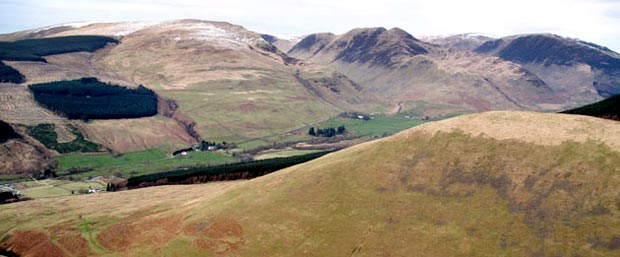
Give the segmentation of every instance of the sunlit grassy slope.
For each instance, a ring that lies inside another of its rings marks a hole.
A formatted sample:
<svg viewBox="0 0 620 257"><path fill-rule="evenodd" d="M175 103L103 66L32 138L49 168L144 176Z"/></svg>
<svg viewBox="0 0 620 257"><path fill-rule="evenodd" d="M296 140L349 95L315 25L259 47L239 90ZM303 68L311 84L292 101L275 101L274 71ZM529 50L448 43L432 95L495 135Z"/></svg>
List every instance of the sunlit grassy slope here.
<svg viewBox="0 0 620 257"><path fill-rule="evenodd" d="M464 116L437 122L428 123L387 138L355 146L300 165L249 181L219 184L156 187L116 193L38 200L3 206L0 212L1 247L24 255L45 253L49 256L76 255L131 256L495 256L620 256L620 138L620 126L617 122L581 116L516 112L492 112Z"/></svg>

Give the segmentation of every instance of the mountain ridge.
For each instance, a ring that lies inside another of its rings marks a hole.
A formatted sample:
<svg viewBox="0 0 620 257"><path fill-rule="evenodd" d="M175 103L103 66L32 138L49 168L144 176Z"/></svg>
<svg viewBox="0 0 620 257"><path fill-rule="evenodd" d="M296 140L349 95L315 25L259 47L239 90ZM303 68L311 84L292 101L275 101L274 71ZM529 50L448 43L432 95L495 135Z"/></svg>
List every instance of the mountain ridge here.
<svg viewBox="0 0 620 257"><path fill-rule="evenodd" d="M620 74L620 54L614 52L607 48L576 39L567 38L552 34L526 34L511 36L486 42L474 51L485 54L495 56L524 65L527 69L540 76L558 91L565 94L569 97L575 97L579 99L581 94L589 102L614 95L620 93L620 84L616 81ZM566 74L569 78L563 80L558 74Z"/></svg>
<svg viewBox="0 0 620 257"><path fill-rule="evenodd" d="M476 54L447 49L440 46L422 42L401 29L368 28L355 29L341 35L325 34L308 35L287 53L293 57L332 67L373 92L387 99L394 105L403 105L399 110L403 111L426 112L424 107L420 108L416 102L422 101L445 105L444 110L438 113L484 111L496 109L524 109L529 110L560 109L564 101L559 97L555 97L544 81L516 64L482 56ZM447 106L458 106L458 111L453 107Z"/></svg>

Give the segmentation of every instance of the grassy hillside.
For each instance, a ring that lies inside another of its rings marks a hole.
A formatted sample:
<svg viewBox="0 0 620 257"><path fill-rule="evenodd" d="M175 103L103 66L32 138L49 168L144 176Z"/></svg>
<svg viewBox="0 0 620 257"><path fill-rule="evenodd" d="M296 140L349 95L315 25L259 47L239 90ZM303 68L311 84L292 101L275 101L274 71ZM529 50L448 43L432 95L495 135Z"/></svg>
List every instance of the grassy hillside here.
<svg viewBox="0 0 620 257"><path fill-rule="evenodd" d="M117 152L125 152L156 148L167 150L189 146L200 137L215 141L223 141L239 143L264 137L281 135L304 126L326 120L343 111L356 111L373 112L380 109L381 101L346 77L330 68L300 62L287 56L264 40L259 34L229 23L191 20L175 20L160 22L99 23L77 28L62 29L47 35L56 37L83 35L97 35L110 36L124 34L119 43L91 53L84 52L60 54L45 57L46 62L7 62L10 66L20 71L30 83L47 83L53 81L78 79L82 77L95 77L102 81L123 85L144 85L174 105L172 119L161 117L137 120L145 129L126 121L97 121L83 125L89 138L102 145ZM197 135L192 139L184 129L191 124ZM15 108L15 113L33 111L33 108ZM22 123L33 123L29 119ZM32 116L15 114L20 117Z"/></svg>
<svg viewBox="0 0 620 257"><path fill-rule="evenodd" d="M598 102L587 105L569 110L564 111L561 113L585 115L615 120L620 120L620 95L616 95Z"/></svg>
<svg viewBox="0 0 620 257"><path fill-rule="evenodd" d="M190 186L168 186L106 194L39 200L7 205L0 214L1 248L24 255L45 253L49 256L90 255L108 256L112 255L135 256L154 255L177 256L530 256L616 256L620 254L619 192L620 140L616 138L620 128L615 122L579 116L509 112L495 112L465 116L426 124L384 139L363 144L250 181Z"/></svg>
<svg viewBox="0 0 620 257"><path fill-rule="evenodd" d="M354 107L364 108L364 92L359 91L343 77L332 76L335 72L321 67L296 65L287 63L282 56L257 34L241 27L225 23L181 20L165 22L157 26L144 27L142 31L124 37L121 43L97 60L105 69L152 88L158 95L176 101L179 107L178 112L195 122L197 134L215 141L239 142L250 139L288 131L301 126L323 120ZM213 29L226 31L227 35L236 35L230 41L222 42L221 38L207 34ZM78 30L74 33L83 33Z"/></svg>

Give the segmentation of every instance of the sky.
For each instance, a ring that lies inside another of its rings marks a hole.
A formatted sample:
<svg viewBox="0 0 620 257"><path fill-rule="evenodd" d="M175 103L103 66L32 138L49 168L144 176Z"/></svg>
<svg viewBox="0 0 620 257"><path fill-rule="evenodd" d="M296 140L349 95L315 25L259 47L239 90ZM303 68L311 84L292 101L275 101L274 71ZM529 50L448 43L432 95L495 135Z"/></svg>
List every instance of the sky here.
<svg viewBox="0 0 620 257"><path fill-rule="evenodd" d="M319 32L343 33L354 28L363 27L400 27L415 36L430 35L447 35L472 32L498 37L516 34L533 33L552 33L567 37L577 38L608 47L620 53L620 0L467 0L463 1L433 0L384 0L380 1L354 0L217 0L64 0L1 0L0 34L69 22L88 21L106 22L117 21L152 21L187 18L228 22L243 26L251 30L286 38Z"/></svg>

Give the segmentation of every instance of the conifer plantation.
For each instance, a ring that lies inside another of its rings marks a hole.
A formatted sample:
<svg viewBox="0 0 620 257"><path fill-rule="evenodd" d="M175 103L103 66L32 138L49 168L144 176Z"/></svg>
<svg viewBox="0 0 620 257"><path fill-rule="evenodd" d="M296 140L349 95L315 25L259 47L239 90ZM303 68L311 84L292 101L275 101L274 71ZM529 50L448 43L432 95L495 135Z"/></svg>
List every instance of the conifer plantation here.
<svg viewBox="0 0 620 257"><path fill-rule="evenodd" d="M94 119L111 119L134 118L152 116L157 114L157 97L153 91L141 85L136 88L132 89L105 83L99 81L95 78L83 78L78 80L53 82L49 83L35 84L29 87L33 93L35 100L50 110L60 113L70 119L81 119L85 120Z"/></svg>

